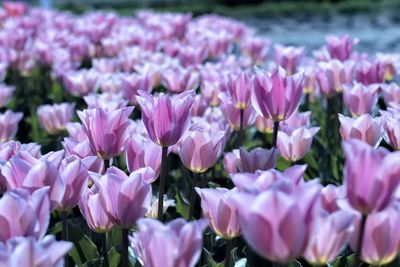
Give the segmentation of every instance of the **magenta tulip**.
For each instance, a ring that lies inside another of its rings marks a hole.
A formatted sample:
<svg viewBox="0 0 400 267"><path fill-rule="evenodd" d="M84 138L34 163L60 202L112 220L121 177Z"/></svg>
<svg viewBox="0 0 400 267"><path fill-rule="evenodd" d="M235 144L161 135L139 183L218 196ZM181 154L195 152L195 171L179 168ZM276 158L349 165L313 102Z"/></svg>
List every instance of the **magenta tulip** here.
<svg viewBox="0 0 400 267"><path fill-rule="evenodd" d="M251 99L252 83L250 74L245 72L240 73L236 75L230 75L226 85L227 92L231 99L234 106L238 109L246 109L251 103Z"/></svg>
<svg viewBox="0 0 400 267"><path fill-rule="evenodd" d="M302 89L303 74L299 73L292 76L287 76L285 70L278 66L270 75L259 69L256 69L256 74L253 81L253 86L252 103L255 110L261 115L267 118L269 118L275 121L280 121L285 120L293 114L297 110L302 93L303 87Z"/></svg>
<svg viewBox="0 0 400 267"><path fill-rule="evenodd" d="M166 147L176 144L189 127L190 123L190 109L194 101L195 95L195 91L187 91L176 96L175 99L161 93L158 97L154 97L150 94L140 90L137 100L142 109L142 119L151 140L161 146Z"/></svg>
<svg viewBox="0 0 400 267"><path fill-rule="evenodd" d="M94 153L103 159L109 159L119 155L124 150L125 136L125 132L129 124L129 116L133 110L133 107L127 107L110 112L106 112L101 109L91 109L82 111L78 111L78 115L81 120L91 148Z"/></svg>
<svg viewBox="0 0 400 267"><path fill-rule="evenodd" d="M346 35L339 37L331 35L330 35L326 37L327 45L327 49L329 53L331 58L336 59L337 59L343 62L349 59L350 58L353 46L357 44L359 40L355 40L351 39L348 35Z"/></svg>
<svg viewBox="0 0 400 267"><path fill-rule="evenodd" d="M232 239L240 235L240 229L236 206L233 201L232 196L234 192L224 188L210 189L204 189L196 188L196 190L201 199L201 205L203 212L204 217L209 221L210 228L218 235L225 239Z"/></svg>
<svg viewBox="0 0 400 267"><path fill-rule="evenodd" d="M163 72L163 79L162 83L170 92L175 93L180 93L189 90L196 90L199 85L200 78L198 73L190 68L186 69L182 68L178 68L172 69Z"/></svg>
<svg viewBox="0 0 400 267"><path fill-rule="evenodd" d="M38 119L41 125L45 130L48 134L55 135L66 128L66 124L70 122L74 115L74 104L66 103L60 103L62 104L47 105L43 105L38 107L37 112Z"/></svg>
<svg viewBox="0 0 400 267"><path fill-rule="evenodd" d="M151 186L145 181L150 181L154 179L155 172L149 167L140 169L131 173L129 177L122 171L116 167L112 167L107 170L105 175L101 177L91 177L99 188L99 196L103 207L112 222L117 225L127 229L135 223L138 218L142 217L150 206L151 196Z"/></svg>
<svg viewBox="0 0 400 267"><path fill-rule="evenodd" d="M372 63L364 60L355 65L355 77L357 81L365 85L384 82L384 74L382 65L378 62Z"/></svg>
<svg viewBox="0 0 400 267"><path fill-rule="evenodd" d="M364 85L360 83L353 86L344 86L343 96L344 102L346 106L349 110L353 116L359 116L366 113L370 113L376 104L378 100L378 93L379 85L373 84L368 86L364 86Z"/></svg>
<svg viewBox="0 0 400 267"><path fill-rule="evenodd" d="M146 74L142 74L132 73L133 74L125 75L121 76L121 84L122 90L125 96L129 101L132 104L136 104L136 96L139 96L138 92L139 90L143 90L147 92L151 92L152 86L150 76Z"/></svg>
<svg viewBox="0 0 400 267"><path fill-rule="evenodd" d="M247 152L242 146L239 150L234 150L231 152L225 154L224 157L223 163L225 170L229 173L246 172L253 173L258 170L267 170L275 167L276 159L278 152L275 148L270 150L257 147Z"/></svg>
<svg viewBox="0 0 400 267"><path fill-rule="evenodd" d="M279 44L274 46L275 52L275 61L277 64L285 69L288 75L291 75L297 72L298 65L299 65L304 53L304 47L302 47L284 46Z"/></svg>
<svg viewBox="0 0 400 267"><path fill-rule="evenodd" d="M392 199L395 191L400 181L400 152L395 152L391 153L383 148L379 148L375 149L369 145L355 139L353 139L343 144L345 155L344 182L349 202L353 208L364 214L380 211L386 208Z"/></svg>
<svg viewBox="0 0 400 267"><path fill-rule="evenodd" d="M338 93L343 91L343 84L350 83L352 82L353 63L350 61L343 63L338 60L333 59L328 62L319 62L316 72L316 76L320 90L325 96L330 97Z"/></svg>
<svg viewBox="0 0 400 267"><path fill-rule="evenodd" d="M179 218L172 221L165 225L156 220L146 218L138 220L138 225L139 231L130 239L133 250L140 263L145 266L150 267L175 267L179 266L194 267L200 258L203 240L203 232L207 226L206 220L200 220L191 222L187 222Z"/></svg>
<svg viewBox="0 0 400 267"><path fill-rule="evenodd" d="M351 139L358 139L374 147L377 147L381 141L383 136L383 129L384 117L373 118L370 114L364 114L357 118L352 118L344 116L341 114L339 114L340 128L340 133L344 141Z"/></svg>

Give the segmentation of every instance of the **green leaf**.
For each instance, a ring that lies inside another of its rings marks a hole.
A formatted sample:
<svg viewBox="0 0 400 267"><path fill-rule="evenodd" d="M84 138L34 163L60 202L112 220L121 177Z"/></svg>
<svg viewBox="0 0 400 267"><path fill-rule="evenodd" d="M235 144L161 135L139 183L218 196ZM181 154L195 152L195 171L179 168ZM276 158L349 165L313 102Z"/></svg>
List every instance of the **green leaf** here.
<svg viewBox="0 0 400 267"><path fill-rule="evenodd" d="M79 266L96 266L91 264L91 262L96 259L99 259L100 257L98 253L96 245L92 241L89 237L85 235L82 231L73 225L69 223L69 240L74 243L74 247L70 250L70 254L75 263Z"/></svg>
<svg viewBox="0 0 400 267"><path fill-rule="evenodd" d="M207 249L203 248L204 254L205 252L207 262L209 267L222 267L224 266L224 262L218 263L213 259L212 255Z"/></svg>
<svg viewBox="0 0 400 267"><path fill-rule="evenodd" d="M189 205L188 205L184 202L183 197L182 197L180 192L178 191L175 196L176 201L177 201L176 205L176 209L179 214L185 219L188 220L189 214Z"/></svg>
<svg viewBox="0 0 400 267"><path fill-rule="evenodd" d="M60 221L58 222L50 229L49 230L49 234L55 235L59 233L61 233L62 229L62 222Z"/></svg>
<svg viewBox="0 0 400 267"><path fill-rule="evenodd" d="M109 262L110 266L118 266L119 263L121 258L121 254L117 252L116 248L114 246L112 249L108 251Z"/></svg>
<svg viewBox="0 0 400 267"><path fill-rule="evenodd" d="M291 262L288 264L288 267L302 267L301 263L295 260Z"/></svg>

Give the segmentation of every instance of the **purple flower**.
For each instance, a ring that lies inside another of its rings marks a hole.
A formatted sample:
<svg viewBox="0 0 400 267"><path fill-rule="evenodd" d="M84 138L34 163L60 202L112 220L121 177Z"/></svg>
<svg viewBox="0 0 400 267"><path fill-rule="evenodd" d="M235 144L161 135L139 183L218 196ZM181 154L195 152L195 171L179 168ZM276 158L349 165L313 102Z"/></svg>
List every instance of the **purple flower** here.
<svg viewBox="0 0 400 267"><path fill-rule="evenodd" d="M61 131L65 129L66 125L70 122L73 117L74 113L74 104L66 103L60 103L62 104L47 105L43 105L38 107L37 112L38 119L41 125L47 133L54 135L58 134Z"/></svg>
<svg viewBox="0 0 400 267"><path fill-rule="evenodd" d="M23 114L19 112L15 113L10 110L8 110L4 113L0 113L0 142L3 142L8 140L12 138L16 135L18 128L18 124L23 117Z"/></svg>

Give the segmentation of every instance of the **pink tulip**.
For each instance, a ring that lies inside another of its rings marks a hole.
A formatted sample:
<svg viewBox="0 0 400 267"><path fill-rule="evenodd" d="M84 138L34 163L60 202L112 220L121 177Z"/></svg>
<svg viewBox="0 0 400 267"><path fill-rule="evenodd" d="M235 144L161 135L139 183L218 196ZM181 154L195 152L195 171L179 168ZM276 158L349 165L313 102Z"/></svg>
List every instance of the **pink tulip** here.
<svg viewBox="0 0 400 267"><path fill-rule="evenodd" d="M139 231L133 235L130 239L133 250L140 263L147 267L174 267L179 266L194 267L200 258L203 240L203 232L207 226L207 222L202 220L187 222L180 218L174 220L165 225L156 220L147 218L138 220L138 225Z"/></svg>
<svg viewBox="0 0 400 267"><path fill-rule="evenodd" d="M225 154L223 162L224 168L228 173L246 172L253 173L257 170L267 170L275 167L276 159L278 152L276 149L263 149L259 147L255 148L250 151L246 151L242 146L239 149Z"/></svg>
<svg viewBox="0 0 400 267"><path fill-rule="evenodd" d="M310 94L316 91L317 84L316 73L315 67L310 67L306 69L304 77L304 87L303 92L306 94Z"/></svg>
<svg viewBox="0 0 400 267"><path fill-rule="evenodd" d="M70 122L73 117L74 113L74 104L66 103L60 103L62 104L47 105L43 105L38 107L37 112L38 119L41 125L45 130L48 134L55 135L61 131L65 129L67 123Z"/></svg>
<svg viewBox="0 0 400 267"><path fill-rule="evenodd" d="M310 128L302 127L295 129L287 127L282 131L278 131L277 146L281 156L287 160L294 162L299 160L304 157L309 150L310 150L313 138L320 128L318 127L314 127Z"/></svg>
<svg viewBox="0 0 400 267"><path fill-rule="evenodd" d="M176 144L189 127L190 125L190 109L194 101L195 95L195 91L187 91L176 96L175 99L161 93L158 97L154 97L150 94L140 90L137 100L142 109L142 120L152 141L163 147L167 147Z"/></svg>
<svg viewBox="0 0 400 267"><path fill-rule="evenodd" d="M373 63L364 60L355 65L355 77L357 81L366 85L377 83L381 83L384 82L384 74L382 65L378 62Z"/></svg>
<svg viewBox="0 0 400 267"><path fill-rule="evenodd" d="M99 188L99 195L103 208L113 224L120 226L123 228L129 228L135 223L138 218L142 217L150 206L151 196L151 185L145 181L153 181L155 175L154 171L149 167L143 168L133 172L128 176L122 171L116 167L110 167L107 171L105 175L101 177L91 177Z"/></svg>
<svg viewBox="0 0 400 267"><path fill-rule="evenodd" d="M128 138L125 144L125 159L129 173L141 168L146 167L151 167L155 172L155 179L159 176L160 172L161 164L161 157L162 151L161 147L156 144L149 139L143 137L138 134L131 134Z"/></svg>
<svg viewBox="0 0 400 267"><path fill-rule="evenodd" d="M361 248L361 259L365 262L374 266L386 265L394 260L399 253L400 245L400 232L398 228L398 223L400 219L400 208L398 202L381 211L368 215L364 230L362 247ZM356 249L356 245L359 235L360 216L357 217L357 226L355 230L350 244L352 249Z"/></svg>
<svg viewBox="0 0 400 267"><path fill-rule="evenodd" d="M275 62L284 69L285 69L288 75L291 75L297 72L297 68L300 63L302 56L303 58L304 51L304 47L302 47L284 46L279 44L274 46L275 52Z"/></svg>
<svg viewBox="0 0 400 267"><path fill-rule="evenodd" d="M346 199L346 198L343 186L341 186L337 187L331 184L328 185L321 189L322 196L321 201L322 199L322 207L326 212L331 213L332 213L340 209L339 205L339 201L344 200L348 201Z"/></svg>
<svg viewBox="0 0 400 267"><path fill-rule="evenodd" d="M268 118L264 118L263 116L257 115L255 123L255 126L259 132L266 134L270 134L273 133L274 121Z"/></svg>
<svg viewBox="0 0 400 267"><path fill-rule="evenodd" d="M22 144L18 141L11 140L0 144L0 159L7 161L18 154L18 152L22 151L26 151L30 153L33 157L37 158L37 159L41 157L40 149L41 149L40 145L35 143L23 144Z"/></svg>
<svg viewBox="0 0 400 267"><path fill-rule="evenodd" d="M16 17L24 15L27 12L28 8L27 4L26 4L22 2L16 2L4 1L3 3L3 7L7 13L8 16L12 17Z"/></svg>
<svg viewBox="0 0 400 267"><path fill-rule="evenodd" d="M384 98L386 104L388 104L391 102L400 103L400 87L395 83L391 83L389 84L380 84L380 87L382 90Z"/></svg>
<svg viewBox="0 0 400 267"><path fill-rule="evenodd" d="M65 189L59 206L59 210L66 210L74 208L78 203L81 197L83 189L87 186L88 175L88 171L84 161L75 156L74 154L63 159L59 170L60 174L60 179L65 185Z"/></svg>
<svg viewBox="0 0 400 267"><path fill-rule="evenodd" d="M284 69L278 67L270 75L259 69L256 69L256 74L253 81L253 86L252 103L255 110L261 115L267 118L269 118L275 121L280 121L285 120L293 114L297 110L302 93L302 88L303 74L299 73L292 76L287 76Z"/></svg>
<svg viewBox="0 0 400 267"><path fill-rule="evenodd" d="M103 159L110 159L120 154L124 150L125 136L125 132L129 124L129 116L133 110L133 107L127 107L110 112L106 112L101 109L91 109L82 111L78 111L78 115L81 120L91 148L94 153Z"/></svg>
<svg viewBox="0 0 400 267"><path fill-rule="evenodd" d="M240 74L234 75L229 76L226 86L227 91L234 105L238 109L245 109L250 106L252 86L252 78L249 73L241 72Z"/></svg>
<svg viewBox="0 0 400 267"><path fill-rule="evenodd" d="M316 72L316 76L318 83L320 91L326 96L330 97L338 93L343 91L343 84L350 83L352 82L353 63L350 61L343 63L338 60L333 59L328 62L319 62Z"/></svg>
<svg viewBox="0 0 400 267"><path fill-rule="evenodd" d="M139 96L138 92L139 90L143 90L147 92L150 92L152 88L151 79L150 81L150 76L146 74L142 74L132 73L133 74L125 75L121 76L121 84L122 90L125 96L129 101L129 103L134 104L136 104L136 96Z"/></svg>
<svg viewBox="0 0 400 267"><path fill-rule="evenodd" d="M346 35L339 37L331 35L330 35L326 37L327 45L327 49L332 59L337 59L343 62L349 59L350 58L353 46L357 44L359 40L355 40L351 39L348 35Z"/></svg>
<svg viewBox="0 0 400 267"><path fill-rule="evenodd" d="M158 213L158 198L154 196L152 196L151 204L150 209L146 212L145 216L151 218L157 219ZM169 199L166 194L164 194L163 203L163 209L162 213L164 214L166 213L168 208L170 207L174 207L176 206L175 201L174 199Z"/></svg>
<svg viewBox="0 0 400 267"><path fill-rule="evenodd" d="M196 116L200 117L204 115L205 112L208 107L208 104L205 98L201 95L196 95L195 99L191 108L191 115L192 117Z"/></svg>
<svg viewBox="0 0 400 267"><path fill-rule="evenodd" d="M195 129L197 130L189 131L182 138L179 145L179 155L184 165L193 172L198 173L202 173L206 171L214 165L223 150L223 144L224 132L216 132L214 133L205 131L200 129Z"/></svg>
<svg viewBox="0 0 400 267"><path fill-rule="evenodd" d="M360 83L359 83L354 86L344 86L343 95L344 102L346 106L354 117L359 116L366 113L370 113L376 104L378 100L378 93L379 85L375 84L370 85L366 86Z"/></svg>
<svg viewBox="0 0 400 267"><path fill-rule="evenodd" d="M4 245L2 244L0 248L0 266L17 267L23 266L28 267L53 267L64 266L64 257L73 246L73 243L64 241L56 241L54 236L49 235L38 241L31 237L24 237L26 238L19 237L8 240Z"/></svg>
<svg viewBox="0 0 400 267"><path fill-rule="evenodd" d="M241 110L236 107L235 106L231 98L226 94L220 94L221 104L220 106L223 112L223 114L233 130L238 131L240 130L240 116ZM249 127L254 123L256 114L252 106L249 106L241 111L243 111L243 129L245 129Z"/></svg>
<svg viewBox="0 0 400 267"><path fill-rule="evenodd" d="M269 50L271 42L267 39L263 39L255 37L244 39L241 44L241 49L243 54L249 56L256 65L260 65L266 62L267 60Z"/></svg>
<svg viewBox="0 0 400 267"><path fill-rule="evenodd" d="M96 232L103 233L107 232L112 229L114 225L102 205L99 193L99 189L95 184L89 189L88 187L84 187L79 204L79 208L82 214L85 219L87 224L91 230Z"/></svg>
<svg viewBox="0 0 400 267"><path fill-rule="evenodd" d="M392 81L397 73L398 71L397 63L399 59L399 55L397 54L391 54L377 53L376 56L377 61L382 65L383 65L384 73L384 80L387 81Z"/></svg>
<svg viewBox="0 0 400 267"><path fill-rule="evenodd" d="M172 69L163 72L163 85L172 93L180 93L189 90L196 90L199 85L200 78L198 73L196 71L189 68L188 69L180 68Z"/></svg>
<svg viewBox="0 0 400 267"><path fill-rule="evenodd" d="M221 90L222 84L222 82L212 81L202 80L201 87L201 93L204 98L205 98L209 105L213 107L218 106L220 102L220 98L219 98Z"/></svg>
<svg viewBox="0 0 400 267"><path fill-rule="evenodd" d="M304 253L304 257L310 264L320 266L326 265L329 262L333 261L348 242L353 231L353 227L354 215L347 211L343 211L339 210L330 214L320 215L315 218L311 224L311 229L308 242L307 247Z"/></svg>
<svg viewBox="0 0 400 267"><path fill-rule="evenodd" d="M47 196L49 187L44 187L35 191L31 194L26 189L14 189L6 192L0 200L0 223L2 226L2 230L0 234L0 241L5 242L12 237L23 236L32 236L36 239L42 238L46 233L50 218L50 213L49 200Z"/></svg>
<svg viewBox="0 0 400 267"><path fill-rule="evenodd" d="M400 117L389 116L385 116L384 121L384 127L385 133L384 137L386 142L389 143L392 148L396 150L400 150L400 122L399 124Z"/></svg>
<svg viewBox="0 0 400 267"><path fill-rule="evenodd" d="M8 104L12 97L15 90L15 87L13 86L9 86L0 84L0 108L3 107L4 107Z"/></svg>
<svg viewBox="0 0 400 267"><path fill-rule="evenodd" d="M0 113L0 142L3 142L8 140L14 137L16 134L18 130L18 124L23 117L23 113L17 112L15 113L10 110L8 110L4 113Z"/></svg>
<svg viewBox="0 0 400 267"><path fill-rule="evenodd" d="M353 139L343 144L345 155L344 180L344 184L349 202L353 208L364 214L380 211L386 208L392 199L392 197L400 181L400 161L399 152L395 152L391 153L383 148L379 148L375 149L369 145L357 140Z"/></svg>
<svg viewBox="0 0 400 267"><path fill-rule="evenodd" d="M73 71L63 74L63 82L65 87L71 95L79 97L79 96L83 96L93 92L97 89L97 85L99 77L98 73L96 71L88 70L82 70L78 71Z"/></svg>
<svg viewBox="0 0 400 267"><path fill-rule="evenodd" d="M286 189L290 188L294 188L300 185L304 184L304 176L307 166L308 165L295 165L288 168L283 172L273 169L262 171L257 171L254 173L242 173L230 174L232 180L234 184L240 192L244 192L254 194L258 194L267 190L273 187L279 188L282 184Z"/></svg>
<svg viewBox="0 0 400 267"><path fill-rule="evenodd" d="M381 141L383 136L383 127L384 117L373 118L370 114L364 114L357 118L352 118L339 114L340 128L340 133L344 141L351 139L358 139L372 146L377 147Z"/></svg>
<svg viewBox="0 0 400 267"><path fill-rule="evenodd" d="M231 239L236 237L240 235L240 228L238 219L236 206L233 201L232 198L233 191L224 188L210 189L201 189L196 187L197 192L201 198L201 204L203 212L204 217L209 221L210 227L215 233L225 239Z"/></svg>
<svg viewBox="0 0 400 267"><path fill-rule="evenodd" d="M121 94L107 93L104 93L100 94L90 94L83 97L84 100L88 106L88 109L92 109L97 108L102 109L106 112L110 112L126 107L128 103L128 101L122 98L124 96Z"/></svg>
<svg viewBox="0 0 400 267"><path fill-rule="evenodd" d="M238 210L240 225L245 239L251 248L264 258L274 262L287 263L301 256L306 248L310 229L309 225L314 215L313 214L319 199L319 187L314 184L301 186L290 192L286 192L276 188L272 188L257 195L252 195L244 193L238 193L234 197ZM258 230L263 228L263 232Z"/></svg>
<svg viewBox="0 0 400 267"><path fill-rule="evenodd" d="M300 112L296 111L286 120L284 121L280 124L280 128L283 129L286 127L294 128L307 127L310 125L311 111L304 112Z"/></svg>

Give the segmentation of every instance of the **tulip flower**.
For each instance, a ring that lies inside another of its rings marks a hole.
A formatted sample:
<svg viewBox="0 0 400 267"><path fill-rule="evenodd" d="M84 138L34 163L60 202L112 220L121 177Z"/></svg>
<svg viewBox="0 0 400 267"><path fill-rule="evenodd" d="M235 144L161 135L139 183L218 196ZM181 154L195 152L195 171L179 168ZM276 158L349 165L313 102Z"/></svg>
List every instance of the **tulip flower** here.
<svg viewBox="0 0 400 267"><path fill-rule="evenodd" d="M208 107L208 104L205 98L201 95L196 95L195 99L191 108L191 117L198 116L200 117L203 116L205 112Z"/></svg>
<svg viewBox="0 0 400 267"><path fill-rule="evenodd" d="M145 266L152 267L172 267L181 266L194 267L200 258L203 240L203 232L207 226L206 220L200 220L191 222L187 222L179 218L172 221L165 225L156 220L145 218L138 221L138 225L139 231L133 235L130 240L134 252L140 263Z"/></svg>
<svg viewBox="0 0 400 267"><path fill-rule="evenodd" d="M350 83L352 82L353 63L350 61L343 63L335 59L328 62L321 62L317 65L316 76L320 90L325 96L330 97L334 96L338 93L343 91L343 84Z"/></svg>
<svg viewBox="0 0 400 267"><path fill-rule="evenodd" d="M125 159L129 173L144 167L151 167L155 171L155 175L154 180L158 177L160 173L161 163L160 159L161 157L162 151L161 147L156 144L149 139L143 137L138 134L131 134L128 138L125 145Z"/></svg>
<svg viewBox="0 0 400 267"><path fill-rule="evenodd" d="M46 105L39 106L37 110L37 114L39 122L46 132L52 135L55 135L66 128L66 124L72 120L74 113L74 104L66 103L60 103L62 104Z"/></svg>
<svg viewBox="0 0 400 267"><path fill-rule="evenodd" d="M0 142L3 142L8 140L12 138L16 135L18 128L18 124L23 117L23 113L17 112L15 113L9 110L8 110L4 113L0 113Z"/></svg>
<svg viewBox="0 0 400 267"><path fill-rule="evenodd" d="M104 93L100 94L90 94L83 97L84 100L88 106L88 109L92 109L97 108L101 109L108 113L116 110L119 109L126 107L128 103L128 101L122 98L122 94L108 93Z"/></svg>
<svg viewBox="0 0 400 267"><path fill-rule="evenodd" d="M199 85L200 78L198 73L191 69L178 68L176 69L171 69L163 72L163 79L162 83L170 92L175 93L180 93L189 90L196 90Z"/></svg>
<svg viewBox="0 0 400 267"><path fill-rule="evenodd" d="M353 224L354 218L355 216L349 211L340 210L330 214L317 216L311 224L311 230L309 234L307 247L304 253L304 257L310 264L318 266L324 266L329 262L333 261L340 252L343 247L347 244L354 229Z"/></svg>
<svg viewBox="0 0 400 267"><path fill-rule="evenodd" d="M246 55L250 57L255 64L256 65L260 65L266 62L267 60L269 50L271 42L267 39L265 39L254 37L250 37L252 38L248 38L241 42L241 49L244 55Z"/></svg>
<svg viewBox="0 0 400 267"><path fill-rule="evenodd" d="M297 72L297 68L300 63L302 57L304 53L304 47L302 47L284 46L279 44L274 46L275 52L275 61L277 64L285 69L288 75L291 75Z"/></svg>
<svg viewBox="0 0 400 267"><path fill-rule="evenodd" d="M86 134L89 141L90 147L94 153L104 160L112 158L119 155L124 150L125 132L129 124L129 116L133 110L133 107L127 107L110 112L106 112L101 109L91 109L82 111L78 111L78 115L81 120L83 125L83 129Z"/></svg>
<svg viewBox="0 0 400 267"><path fill-rule="evenodd" d="M194 101L195 95L195 91L188 91L177 95L177 97L173 99L167 95L161 94L157 97L154 97L148 93L140 90L137 100L142 109L142 119L151 140L161 146L166 147L176 144L178 141L189 127L190 121L190 113L189 111Z"/></svg>
<svg viewBox="0 0 400 267"><path fill-rule="evenodd" d="M13 237L22 236L32 236L36 239L42 238L45 234L49 225L50 215L50 204L47 196L49 187L44 187L37 190L30 194L28 190L19 188L8 191L4 194L0 200L0 223L2 226L2 230L0 234L0 241L5 242Z"/></svg>
<svg viewBox="0 0 400 267"><path fill-rule="evenodd" d="M267 170L275 167L276 159L278 152L276 149L263 149L259 147L253 149L247 152L242 146L239 150L234 150L231 152L225 154L223 162L224 168L228 173L232 173L243 172L253 173L258 170Z"/></svg>
<svg viewBox="0 0 400 267"><path fill-rule="evenodd" d="M64 257L73 246L73 243L64 241L56 241L55 236L49 235L38 241L31 237L18 237L8 240L5 244L0 246L0 266L17 267L23 266L30 267L41 267L39 266L53 267L64 266Z"/></svg>
<svg viewBox="0 0 400 267"><path fill-rule="evenodd" d="M383 129L384 117L373 118L370 114L364 114L357 118L352 118L344 116L341 114L339 114L340 128L340 133L344 141L351 139L358 139L374 147L377 147L381 141L383 136Z"/></svg>
<svg viewBox="0 0 400 267"><path fill-rule="evenodd" d="M386 104L388 104L391 102L400 103L400 87L395 83L391 83L389 84L380 84L380 88L382 89L384 99Z"/></svg>
<svg viewBox="0 0 400 267"><path fill-rule="evenodd" d="M274 131L273 135L272 146L276 148L277 135L280 121L284 121L296 111L299 105L303 89L302 88L302 84L304 75L300 73L291 76L287 76L285 70L279 66L270 75L256 68L256 74L253 80L253 86L252 103L255 110L261 115L274 121Z"/></svg>
<svg viewBox="0 0 400 267"><path fill-rule="evenodd" d="M392 81L397 73L397 62L399 59L399 55L398 55L394 53L377 53L376 56L376 60L383 66L384 72L384 80L387 81Z"/></svg>
<svg viewBox="0 0 400 267"><path fill-rule="evenodd" d="M355 40L351 39L348 35L346 35L339 37L331 35L330 35L326 37L327 47L327 49L332 59L337 59L343 62L349 59L350 58L353 46L357 44L359 40Z"/></svg>
<svg viewBox="0 0 400 267"><path fill-rule="evenodd" d="M245 72L240 73L236 75L230 75L226 85L227 92L229 95L235 108L240 109L245 109L250 105L251 97L252 83L250 74Z"/></svg>
<svg viewBox="0 0 400 267"><path fill-rule="evenodd" d="M96 71L88 70L81 70L77 71L69 72L63 75L63 82L65 87L71 95L76 96L83 96L93 92L97 89L97 87L99 76Z"/></svg>
<svg viewBox="0 0 400 267"><path fill-rule="evenodd" d="M154 196L153 195L151 202L151 206L150 208L145 215L147 217L157 219L158 213L158 198ZM167 210L170 207L174 207L176 206L175 201L174 199L169 199L165 193L163 200L163 206L162 213L164 214Z"/></svg>
<svg viewBox="0 0 400 267"><path fill-rule="evenodd" d="M398 228L398 222L400 218L400 208L398 202L381 211L369 215L366 220L363 234L361 250L361 259L365 262L374 266L386 265L394 260L399 253L400 245L400 232ZM357 227L354 233L350 244L353 250L356 250L356 243L359 238L360 216L357 217Z"/></svg>
<svg viewBox="0 0 400 267"><path fill-rule="evenodd" d="M268 118L264 118L263 116L257 115L255 123L255 126L259 132L266 134L271 133L273 133L274 121Z"/></svg>
<svg viewBox="0 0 400 267"><path fill-rule="evenodd" d="M307 127L310 125L311 111L304 112L300 112L296 111L286 120L282 122L282 123L280 126L281 129L284 129L286 127L294 128Z"/></svg>
<svg viewBox="0 0 400 267"><path fill-rule="evenodd" d="M190 131L183 137L180 143L179 150L179 154L182 161L185 166L193 172L198 173L202 173L206 171L215 164L215 163L222 151L222 141L224 136L224 132L216 132L214 133L205 131L200 129L195 129L197 130Z"/></svg>
<svg viewBox="0 0 400 267"><path fill-rule="evenodd" d="M379 148L375 149L369 145L355 139L343 143L345 155L344 178L344 184L349 202L352 207L365 215L373 212L377 212L386 208L392 199L392 197L400 181L400 152L395 152L391 153L383 148Z"/></svg>
<svg viewBox="0 0 400 267"><path fill-rule="evenodd" d="M321 201L322 199L322 207L326 212L331 213L332 213L340 209L339 205L339 201L346 200L347 202L343 186L342 185L338 187L335 186L331 184L328 185L321 189L322 196Z"/></svg>
<svg viewBox="0 0 400 267"><path fill-rule="evenodd" d="M15 17L21 16L25 14L26 13L28 9L28 5L22 2L16 2L4 1L3 3L3 7L5 11L6 11L8 16Z"/></svg>
<svg viewBox="0 0 400 267"><path fill-rule="evenodd" d="M280 155L284 158L289 161L295 162L303 158L310 149L314 135L319 131L320 127L314 127L310 128L302 127L294 129L287 127L282 131L278 131L277 144L277 148L279 149Z"/></svg>
<svg viewBox="0 0 400 267"><path fill-rule="evenodd" d="M378 93L379 85L375 84L370 85L365 87L362 83L357 83L354 87L350 86L344 86L343 96L344 102L346 106L354 117L356 117L366 113L370 113L376 104L378 100Z"/></svg>
<svg viewBox="0 0 400 267"><path fill-rule="evenodd" d="M236 206L233 202L231 196L234 192L224 188L210 189L201 189L196 187L196 191L201 198L201 204L204 216L209 222L211 229L218 235L226 239L231 239L237 237L240 233L240 228L238 219Z"/></svg>
<svg viewBox="0 0 400 267"><path fill-rule="evenodd" d="M8 104L12 97L15 90L15 87L13 86L1 85L0 83L0 108L3 107L4 107Z"/></svg>
<svg viewBox="0 0 400 267"><path fill-rule="evenodd" d="M396 150L400 150L400 122L399 124L400 117L385 116L384 118L384 122L383 124L385 132L384 138L387 143L390 144L391 147Z"/></svg>
<svg viewBox="0 0 400 267"><path fill-rule="evenodd" d="M40 151L41 147L39 144L33 143L26 144L22 144L18 141L11 140L0 144L0 159L7 161L18 154L18 152L22 151L26 151L32 155L33 157L37 158L37 159L41 157L41 155Z"/></svg>
<svg viewBox="0 0 400 267"><path fill-rule="evenodd" d="M367 85L377 83L383 83L384 81L384 73L382 65L378 62L373 63L364 60L355 65L355 77L357 81L365 85Z"/></svg>
<svg viewBox="0 0 400 267"><path fill-rule="evenodd" d="M125 96L129 101L129 103L134 104L136 104L136 96L139 96L138 92L139 90L143 90L147 92L150 92L152 88L151 79L150 81L150 76L146 74L142 74L132 73L133 74L125 75L121 76L121 84L122 90Z"/></svg>
<svg viewBox="0 0 400 267"><path fill-rule="evenodd" d="M99 189L95 184L89 189L88 187L84 187L82 193L81 198L78 204L80 210L82 214L85 219L87 224L91 230L99 233L103 233L107 232L112 229L114 225L111 221L102 204L99 193Z"/></svg>
<svg viewBox="0 0 400 267"><path fill-rule="evenodd" d="M252 195L244 193L238 193L234 197L238 210L240 226L242 230L244 238L252 249L264 258L274 262L287 263L301 256L306 248L309 232L309 225L312 218L311 214L318 202L319 196L319 187L314 185L304 185L291 192L286 192L274 187L257 195ZM263 232L258 230L263 228Z"/></svg>

